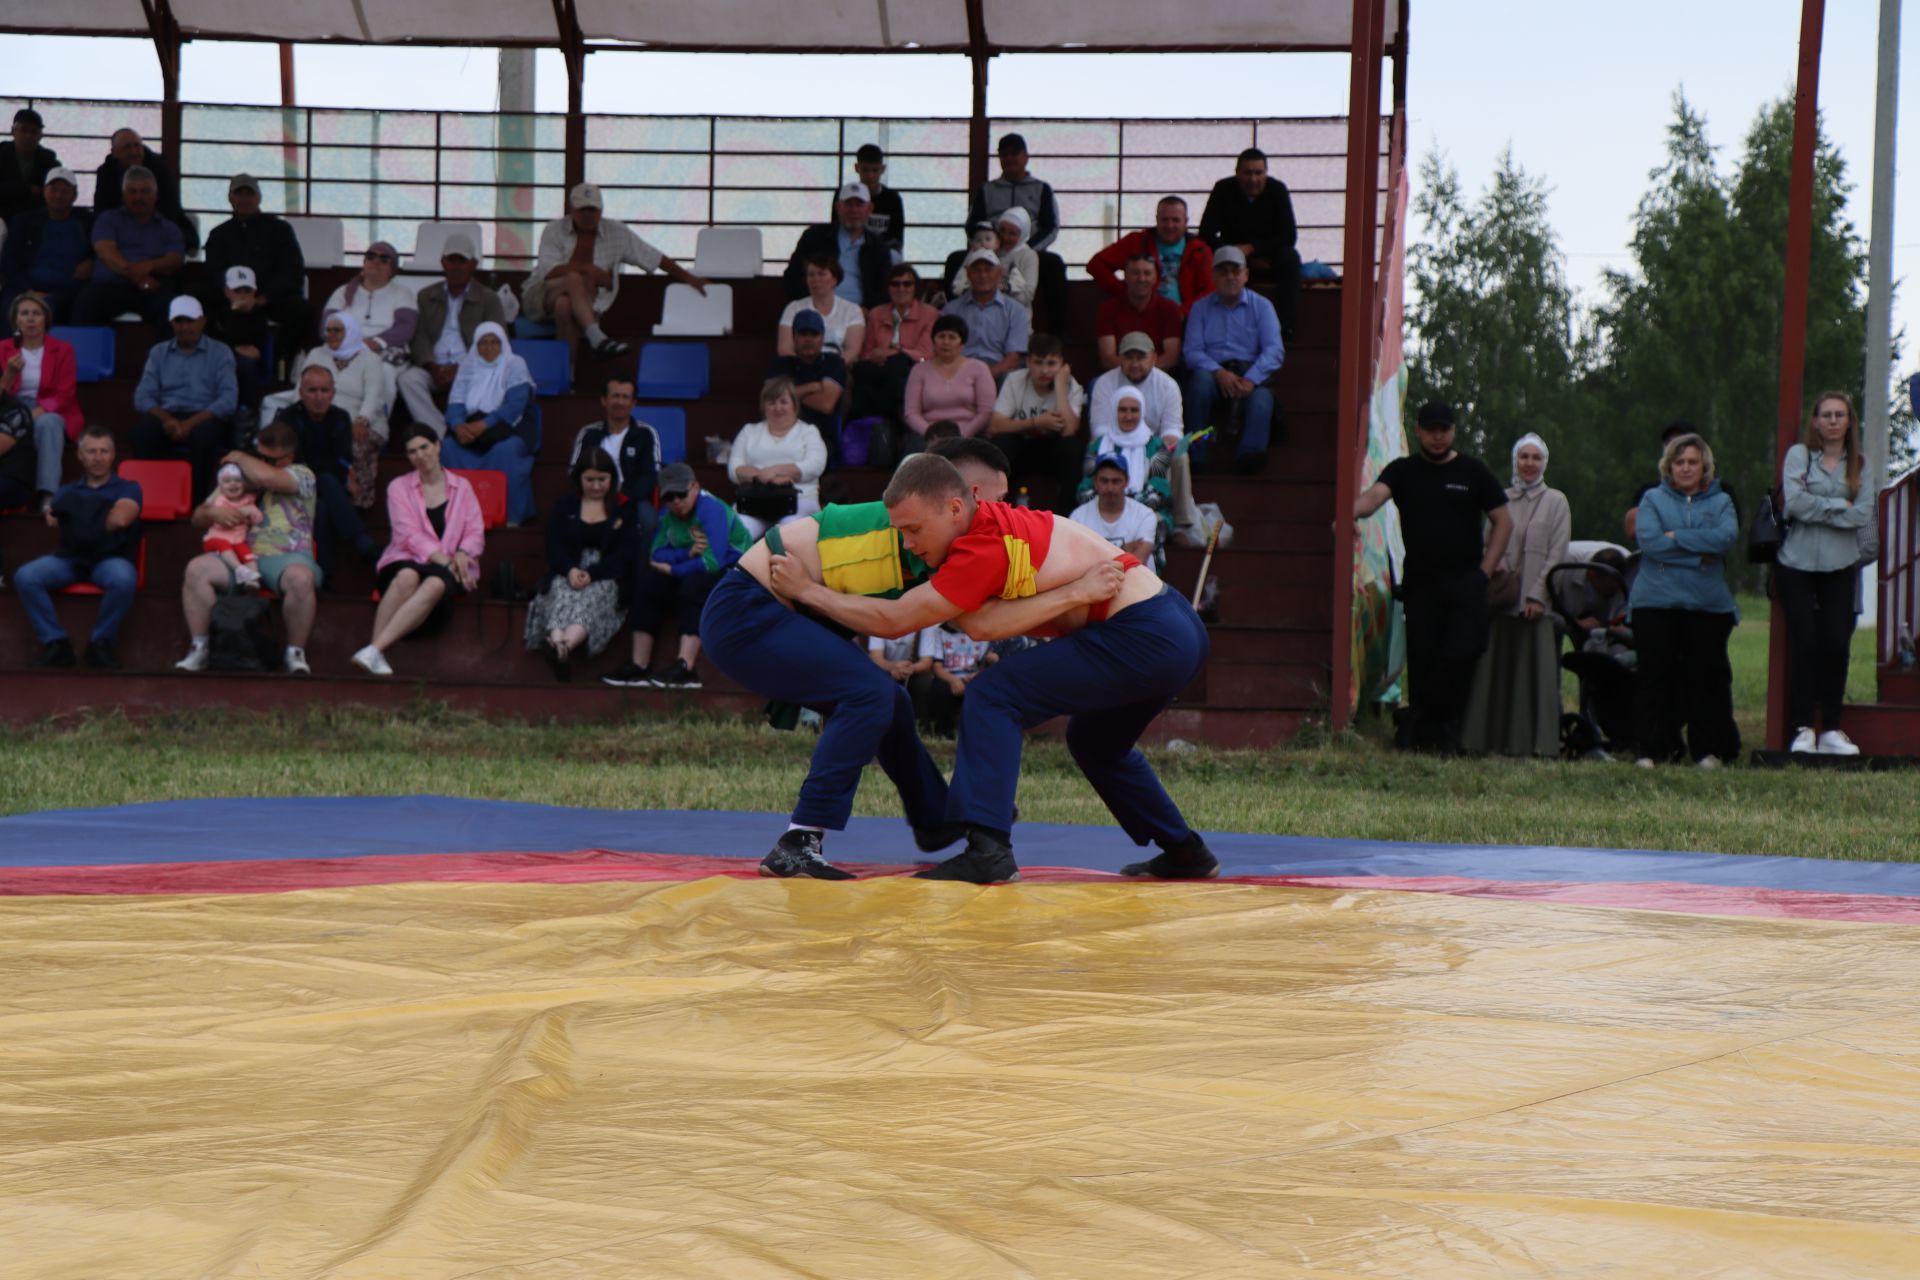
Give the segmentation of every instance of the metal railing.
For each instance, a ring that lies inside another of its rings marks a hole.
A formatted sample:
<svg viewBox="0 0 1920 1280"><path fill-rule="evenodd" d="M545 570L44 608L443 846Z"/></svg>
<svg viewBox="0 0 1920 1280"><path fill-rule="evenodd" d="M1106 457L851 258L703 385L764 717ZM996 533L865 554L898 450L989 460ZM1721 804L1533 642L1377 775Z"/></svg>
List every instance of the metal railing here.
<svg viewBox="0 0 1920 1280"><path fill-rule="evenodd" d="M379 238L410 254L419 222L445 219L481 223L484 254L499 268L529 267L541 224L563 211L564 116L186 104L182 121L182 201L207 230L227 217L226 182L235 171L254 174L270 212L340 216L350 260ZM805 225L829 219L833 189L851 176L853 152L867 142L888 152L887 184L902 194L909 222L904 255L924 271L937 271L966 238L968 125L965 119L788 118L589 115L586 176L604 189L608 215L629 223L667 254L691 260L698 229L711 225L758 226L763 232L768 271L778 271ZM1268 152L1271 170L1292 192L1303 258L1339 266L1342 253L1346 120L1326 117L1261 120L1036 119L992 121L993 135L1017 130L1029 141L1032 171L1054 187L1063 225L1052 247L1078 276L1092 254L1124 232L1149 226L1161 195L1183 195L1197 227L1208 191L1249 145ZM93 175L115 128L133 126L158 148L158 102L0 98L0 112L31 104L47 119L47 142L81 178L80 203L91 204ZM1390 123L1382 130L1383 180Z"/></svg>
<svg viewBox="0 0 1920 1280"><path fill-rule="evenodd" d="M1880 551L1878 562L1879 606L1879 663L1885 666L1899 661L1902 642L1911 647L1920 631L1920 470L1914 470L1886 489L1879 495Z"/></svg>

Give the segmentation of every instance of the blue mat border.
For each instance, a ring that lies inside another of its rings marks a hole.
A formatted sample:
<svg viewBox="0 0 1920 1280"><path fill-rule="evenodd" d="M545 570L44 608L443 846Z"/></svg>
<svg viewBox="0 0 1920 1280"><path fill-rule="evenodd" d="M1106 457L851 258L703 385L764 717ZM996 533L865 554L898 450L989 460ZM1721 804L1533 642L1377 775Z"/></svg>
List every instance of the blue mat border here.
<svg viewBox="0 0 1920 1280"><path fill-rule="evenodd" d="M199 799L88 809L52 810L0 818L0 868L350 857L436 853L563 852L585 849L759 858L786 823L786 815L715 811L648 811L589 809L433 796ZM1208 841L1230 875L1453 877L1530 882L1625 883L1661 882L1920 897L1920 863L1845 861L1770 856L1537 846L1450 845L1209 832ZM1141 854L1116 828L1022 822L1014 834L1022 863L1115 871ZM847 861L908 862L918 858L899 819L855 818L847 831L828 835L828 856Z"/></svg>

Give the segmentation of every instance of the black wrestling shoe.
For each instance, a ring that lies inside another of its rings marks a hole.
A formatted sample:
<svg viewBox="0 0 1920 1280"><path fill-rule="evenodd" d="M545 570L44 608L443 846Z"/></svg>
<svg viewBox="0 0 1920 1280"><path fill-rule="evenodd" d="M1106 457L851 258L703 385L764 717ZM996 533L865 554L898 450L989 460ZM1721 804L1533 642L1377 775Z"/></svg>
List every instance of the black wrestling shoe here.
<svg viewBox="0 0 1920 1280"><path fill-rule="evenodd" d="M1217 878L1220 870L1218 860L1209 850L1200 836L1195 834L1190 841L1162 851L1150 860L1123 866L1121 874L1132 877L1149 876L1162 879L1198 879Z"/></svg>
<svg viewBox="0 0 1920 1280"><path fill-rule="evenodd" d="M979 827L968 827L968 844L961 853L925 870L915 873L917 878L933 880L960 881L981 885L1019 881L1020 875L1010 844L999 836Z"/></svg>
<svg viewBox="0 0 1920 1280"><path fill-rule="evenodd" d="M938 852L965 838L967 834L966 824L957 822L948 822L930 826L913 828L914 841L919 850L926 853Z"/></svg>
<svg viewBox="0 0 1920 1280"><path fill-rule="evenodd" d="M601 676L601 682L610 687L633 688L643 688L652 685L652 676L650 670L630 661Z"/></svg>
<svg viewBox="0 0 1920 1280"><path fill-rule="evenodd" d="M855 878L853 874L833 866L822 855L822 833L809 830L794 829L783 833L759 865L759 875L767 877L783 878L804 877L826 880L846 880Z"/></svg>

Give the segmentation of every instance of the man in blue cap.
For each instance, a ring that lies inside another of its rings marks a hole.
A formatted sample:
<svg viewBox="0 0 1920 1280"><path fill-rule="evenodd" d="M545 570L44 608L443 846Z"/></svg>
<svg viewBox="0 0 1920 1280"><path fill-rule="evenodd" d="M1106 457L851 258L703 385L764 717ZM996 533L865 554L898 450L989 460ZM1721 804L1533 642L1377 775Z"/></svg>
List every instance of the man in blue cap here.
<svg viewBox="0 0 1920 1280"><path fill-rule="evenodd" d="M831 457L837 459L841 409L845 389L849 378L846 362L840 354L825 350L825 321L818 312L809 308L797 312L792 324L794 354L776 357L768 367L767 378L786 377L794 383L799 417L819 429Z"/></svg>

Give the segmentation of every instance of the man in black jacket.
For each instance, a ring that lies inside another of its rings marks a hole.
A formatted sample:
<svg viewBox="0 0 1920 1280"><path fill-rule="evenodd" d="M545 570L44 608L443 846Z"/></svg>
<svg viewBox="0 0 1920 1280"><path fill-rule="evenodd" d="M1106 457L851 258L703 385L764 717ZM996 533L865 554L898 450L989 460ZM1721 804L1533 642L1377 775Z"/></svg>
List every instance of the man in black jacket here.
<svg viewBox="0 0 1920 1280"><path fill-rule="evenodd" d="M228 199L234 216L210 231L205 244L205 260L211 285L206 301L210 314L218 316L228 303L222 287L231 267L242 266L252 269L259 306L270 320L283 326L290 347L306 346L313 324L312 309L305 296L305 265L302 251L292 226L282 218L261 212L261 194L257 180L243 172L231 178Z"/></svg>
<svg viewBox="0 0 1920 1280"><path fill-rule="evenodd" d="M351 417L334 403L335 389L332 371L324 366L311 366L301 371L296 402L280 410L273 422L291 427L297 438L293 463L307 467L315 474L318 517L315 521L315 557L325 576L331 574L336 548L343 543L353 546L357 554L371 566L380 554L354 505L351 484L351 464L354 428Z"/></svg>
<svg viewBox="0 0 1920 1280"><path fill-rule="evenodd" d="M103 590L98 617L86 653L87 665L104 670L121 669L114 651L118 633L133 603L138 580L137 561L141 535L139 520L143 497L139 484L116 475L113 434L105 424L89 424L78 441L77 454L84 476L60 489L44 519L60 531L59 550L20 567L13 584L42 649L31 665L37 668L73 666L75 653L49 596L75 582L89 582Z"/></svg>
<svg viewBox="0 0 1920 1280"><path fill-rule="evenodd" d="M71 171L58 166L46 175L42 204L23 210L12 219L0 258L0 278L4 278L4 288L0 290L0 317L10 317L13 299L30 291L46 299L55 324L68 324L78 292L91 277L94 265L90 213L74 206L78 186Z"/></svg>
<svg viewBox="0 0 1920 1280"><path fill-rule="evenodd" d="M144 143L138 131L123 127L112 135L109 154L97 169L93 209L95 215L121 205L124 175L127 169L137 166L147 168L154 176L158 192L157 209L161 215L179 227L186 241L186 252L189 257L201 247L198 224L185 213L181 201L179 182L166 161Z"/></svg>
<svg viewBox="0 0 1920 1280"><path fill-rule="evenodd" d="M886 168L885 154L879 146L869 143L857 148L854 167L856 180L867 187L871 200L868 228L873 234L886 241L894 254L899 255L903 252L906 223L902 198L896 190L885 186L883 179ZM837 198L831 216L838 218Z"/></svg>
<svg viewBox="0 0 1920 1280"><path fill-rule="evenodd" d="M1247 260L1254 282L1270 281L1278 287L1274 301L1281 322L1283 338L1291 341L1294 335L1301 262L1297 247L1297 226L1288 188L1269 174L1267 157L1258 148L1247 148L1238 158L1235 174L1216 183L1209 196L1200 224L1199 237L1215 250L1227 245L1237 247Z"/></svg>
<svg viewBox="0 0 1920 1280"><path fill-rule="evenodd" d="M22 108L15 113L12 125L12 145L0 149L0 221L10 220L17 214L41 204L47 175L60 164L57 154L41 144L44 125L41 115L33 108Z"/></svg>
<svg viewBox="0 0 1920 1280"><path fill-rule="evenodd" d="M842 185L836 198L837 223L811 225L801 235L782 279L789 300L806 297L806 262L816 258L836 259L849 268L839 292L865 309L881 306L887 299L887 278L895 259L885 238L868 232L868 220L872 210L871 194L865 184L857 181Z"/></svg>

